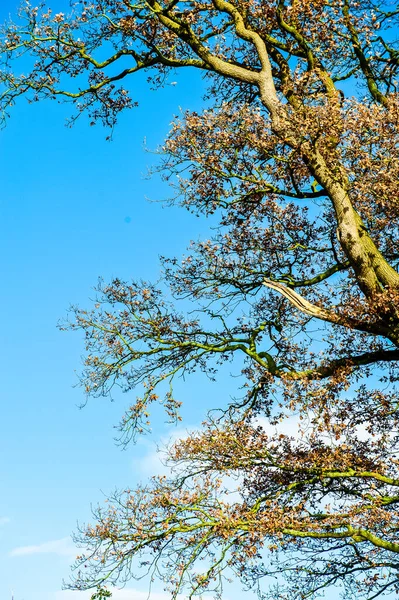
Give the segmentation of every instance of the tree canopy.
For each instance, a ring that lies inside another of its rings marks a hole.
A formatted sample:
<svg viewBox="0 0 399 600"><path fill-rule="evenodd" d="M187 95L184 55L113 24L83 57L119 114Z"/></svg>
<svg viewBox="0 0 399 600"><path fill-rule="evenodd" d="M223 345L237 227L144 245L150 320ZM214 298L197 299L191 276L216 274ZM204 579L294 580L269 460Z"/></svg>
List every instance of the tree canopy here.
<svg viewBox="0 0 399 600"><path fill-rule="evenodd" d="M179 419L179 403L173 395L173 380L199 370L217 379L219 366L227 361L242 362L238 399L221 398L220 411L210 413L202 428L170 447L168 456L176 471L169 477L153 478L145 487L116 494L106 508L97 509L95 522L76 535L84 550L77 563L74 589L90 589L123 582L146 572L166 580L173 596L184 590L191 595L211 590L221 596L224 578L233 572L266 598L317 598L328 586L342 587L345 598L372 598L399 591L398 361L399 357L398 190L399 159L398 26L399 6L372 1L334 0L246 0L178 1L83 0L75 2L69 15L25 3L16 22L5 24L2 40L1 102L4 118L19 96L70 100L77 111L113 127L120 112L136 104L128 83L137 71L146 71L151 86L162 86L170 73L183 67L201 70L207 84L206 109L176 118L162 150L161 174L174 186L174 202L202 215L215 214L221 223L212 239L193 244L184 259L163 259L164 280L158 285L116 280L99 285L97 303L87 311L76 307L69 327L85 331L87 349L82 382L88 396L109 395L115 385L127 392L142 386L142 392L121 421L121 439L125 442L149 427L151 404L162 403L170 420ZM292 436L276 425L293 416L299 417L298 435ZM236 481L237 494L231 497L231 477ZM30 70L19 74L19 58Z"/></svg>

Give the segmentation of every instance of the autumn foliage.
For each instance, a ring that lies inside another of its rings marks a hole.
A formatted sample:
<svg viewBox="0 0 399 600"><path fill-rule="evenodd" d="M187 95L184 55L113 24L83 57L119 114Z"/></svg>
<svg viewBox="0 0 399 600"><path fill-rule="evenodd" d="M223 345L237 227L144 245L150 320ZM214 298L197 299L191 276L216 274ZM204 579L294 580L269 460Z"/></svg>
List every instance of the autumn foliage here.
<svg viewBox="0 0 399 600"><path fill-rule="evenodd" d="M169 448L172 476L152 479L144 488L116 493L106 507L97 509L95 522L76 535L84 550L78 561L74 589L103 589L103 584L121 584L146 572L165 580L172 594L223 593L223 581L233 573L268 599L316 598L331 586L348 598L373 598L399 590L398 504L399 500L398 428L399 290L398 260L399 98L398 91L399 47L395 39L399 7L375 1L329 0L255 0L171 1L87 0L75 2L69 15L25 4L16 22L4 26L1 106L5 117L18 97L69 99L80 112L113 127L120 112L136 104L128 89L134 73L145 70L153 87L162 86L171 71L187 68L199 70L207 83L206 111L188 112L174 120L162 152L161 172L174 188L174 202L196 213L218 217L220 225L212 239L193 243L185 259L163 259L164 280L159 286L117 280L99 285L97 302L90 310L75 309L69 327L84 331L87 351L82 381L88 396L110 395L115 385L139 395L121 421L122 442L150 428L151 404L162 403L170 421L178 419L180 403L174 397L173 382L198 370L217 380L219 366L229 360L241 366L237 399L220 398L220 411L209 414L202 428ZM298 423L296 435L288 435L285 423ZM32 69L19 75L19 58Z"/></svg>

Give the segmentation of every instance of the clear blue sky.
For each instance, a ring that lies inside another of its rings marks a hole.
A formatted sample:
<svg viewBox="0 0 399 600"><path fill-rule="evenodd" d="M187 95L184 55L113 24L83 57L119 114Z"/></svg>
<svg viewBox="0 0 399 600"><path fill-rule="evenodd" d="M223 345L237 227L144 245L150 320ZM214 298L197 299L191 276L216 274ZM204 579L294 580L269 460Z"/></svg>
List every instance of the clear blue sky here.
<svg viewBox="0 0 399 600"><path fill-rule="evenodd" d="M82 345L78 335L60 333L55 326L71 302L86 305L99 275L110 277L156 279L159 275L158 255L181 255L190 239L206 235L208 225L183 210L162 208L162 204L146 202L146 197L158 199L168 196L168 189L158 181L142 177L157 158L144 151L143 140L152 149L162 142L179 107L195 109L201 107L202 83L197 73L178 75L176 84L155 93L147 88L144 76L131 80L140 106L123 115L110 144L102 127L90 128L85 117L70 130L64 126L69 109L54 102L30 105L22 99L14 109L6 129L0 132L1 188L0 203L0 251L2 290L0 297L1 328L0 333L2 417L0 427L1 468L0 523L0 600L10 600L12 590L15 600L84 600L90 596L61 591L61 580L69 576L69 565L76 551L68 538L78 521L84 522L90 516L90 505L103 500L103 494L145 479L156 465L154 442L174 432L157 421L154 436L123 452L113 443L113 425L117 424L129 399L112 404L105 400L92 401L82 410L77 409L83 398L81 389L72 387L76 380L74 370L79 368ZM201 421L207 406L228 383L225 379L220 387L206 389L190 382L180 389L185 405L185 426L195 426ZM0 21L16 11L18 0L1 0ZM146 582L135 588L134 600L145 600ZM132 590L115 594L115 600L133 600ZM55 8L66 8L66 1L57 0ZM152 600L165 600L161 594L155 594Z"/></svg>

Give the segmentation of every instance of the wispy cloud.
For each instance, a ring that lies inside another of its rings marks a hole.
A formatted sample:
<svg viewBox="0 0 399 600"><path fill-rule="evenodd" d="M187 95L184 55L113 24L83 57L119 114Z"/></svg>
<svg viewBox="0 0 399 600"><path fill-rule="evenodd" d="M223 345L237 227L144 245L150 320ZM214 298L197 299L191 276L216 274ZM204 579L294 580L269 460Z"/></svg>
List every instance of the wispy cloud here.
<svg viewBox="0 0 399 600"><path fill-rule="evenodd" d="M39 554L54 554L63 557L74 558L78 553L77 549L72 542L71 537L67 537L60 539L46 542L36 545L23 546L15 548L10 552L10 556L23 556Z"/></svg>
<svg viewBox="0 0 399 600"><path fill-rule="evenodd" d="M0 517L0 527L5 525L9 523L10 522L10 518L6 517Z"/></svg>
<svg viewBox="0 0 399 600"><path fill-rule="evenodd" d="M189 434L199 429L199 426L192 426L190 427L173 429L169 437L163 437L157 445L146 440L143 442L147 447L147 452L139 458L134 458L132 464L135 474L139 477L145 475L146 477L156 475L171 475L171 469L167 462L167 447L169 446L178 440L182 440L188 437Z"/></svg>

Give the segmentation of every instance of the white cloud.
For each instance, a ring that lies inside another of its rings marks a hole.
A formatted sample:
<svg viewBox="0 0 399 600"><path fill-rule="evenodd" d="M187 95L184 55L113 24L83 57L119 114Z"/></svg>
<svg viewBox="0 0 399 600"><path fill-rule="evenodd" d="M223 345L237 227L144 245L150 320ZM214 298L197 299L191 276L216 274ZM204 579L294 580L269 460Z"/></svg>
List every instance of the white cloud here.
<svg viewBox="0 0 399 600"><path fill-rule="evenodd" d="M276 435L281 434L298 439L303 438L303 431L300 429L304 426L298 415L293 415L286 418L281 422L276 425L271 425L268 419L264 417L258 417L254 420L253 424L256 426L260 426L268 435Z"/></svg>
<svg viewBox="0 0 399 600"><path fill-rule="evenodd" d="M15 548L10 552L10 556L22 556L40 554L54 554L61 557L74 558L78 554L78 550L74 545L70 537L66 537L61 539L49 541L41 544L36 545L24 546Z"/></svg>
<svg viewBox="0 0 399 600"><path fill-rule="evenodd" d="M148 477L158 475L167 475L170 473L170 469L163 463L165 457L163 452L158 450L155 444L148 444L148 449L145 455L138 458L134 458L132 462L133 471L139 479L143 476Z"/></svg>
<svg viewBox="0 0 399 600"><path fill-rule="evenodd" d="M0 517L0 527L5 525L9 523L10 522L10 518L6 517Z"/></svg>
<svg viewBox="0 0 399 600"><path fill-rule="evenodd" d="M159 444L151 443L147 441L143 441L147 448L147 453L139 458L133 458L133 468L136 475L148 477L165 475L170 477L174 473L179 473L180 465L169 465L167 462L167 448L177 441L186 439L192 433L201 431L200 425L184 428L180 427L173 430L169 438L164 437ZM223 501L231 504L239 502L243 499L237 490L241 485L243 479L236 474L224 475L222 479L224 488L229 494L223 497ZM137 600L147 600L141 597ZM153 600L153 594L150 599Z"/></svg>
<svg viewBox="0 0 399 600"><path fill-rule="evenodd" d="M309 411L302 421L298 415L289 416L275 426L271 426L267 418L262 417L258 417L254 420L254 424L260 426L268 435L278 434L282 434L293 438L297 441L302 440L306 440L306 436L314 431L317 420L314 412ZM371 435L366 428L366 424L361 424L351 429L351 433L355 433L360 441L367 441L371 439ZM336 441L332 434L323 434L321 431L320 436L328 444L335 445Z"/></svg>
<svg viewBox="0 0 399 600"><path fill-rule="evenodd" d="M167 447L168 447L175 442L187 438L190 433L199 429L199 427L194 426L187 428L175 428L169 438L166 437L162 438L159 444L144 442L147 447L147 453L143 456L133 459L133 469L137 475L148 477L160 475L171 475L171 468L166 464L167 458Z"/></svg>

